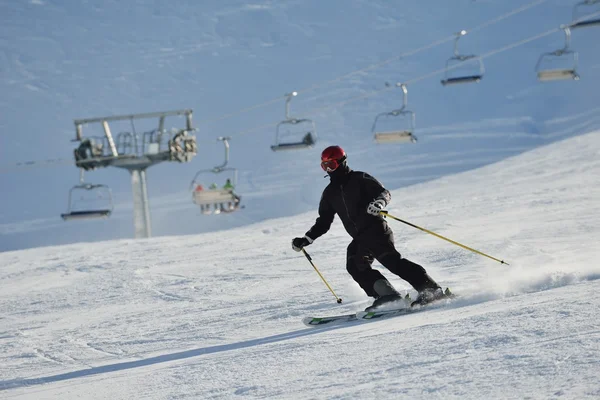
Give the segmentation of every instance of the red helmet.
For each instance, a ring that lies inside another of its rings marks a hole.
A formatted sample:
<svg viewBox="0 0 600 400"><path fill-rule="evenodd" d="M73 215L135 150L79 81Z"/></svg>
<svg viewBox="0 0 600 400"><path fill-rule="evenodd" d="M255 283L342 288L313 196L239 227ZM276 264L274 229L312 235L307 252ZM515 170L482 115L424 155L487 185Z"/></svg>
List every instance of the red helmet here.
<svg viewBox="0 0 600 400"><path fill-rule="evenodd" d="M328 172L332 172L336 170L346 159L346 154L344 150L339 146L330 146L323 151L321 155L321 166L324 171Z"/></svg>

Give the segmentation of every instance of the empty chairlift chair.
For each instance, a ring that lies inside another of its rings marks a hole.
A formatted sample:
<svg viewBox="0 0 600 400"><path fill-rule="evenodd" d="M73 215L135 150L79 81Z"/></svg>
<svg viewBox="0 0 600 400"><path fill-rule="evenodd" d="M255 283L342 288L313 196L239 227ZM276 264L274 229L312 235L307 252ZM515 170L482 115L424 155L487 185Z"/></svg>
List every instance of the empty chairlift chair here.
<svg viewBox="0 0 600 400"><path fill-rule="evenodd" d="M212 214L229 213L239 210L240 206L241 197L234 192L237 185L237 169L226 167L229 160L229 148L228 137L220 137L217 140L224 142L225 148L225 160L222 164L211 169L201 170L196 173L190 184L190 189L192 192L192 199L195 204L199 206L203 214ZM225 186L221 181L221 186L211 187L206 182L202 183L199 179L200 175L205 177L219 175L223 173L222 178L225 178L225 182L230 182ZM211 205L215 208L211 212Z"/></svg>
<svg viewBox="0 0 600 400"><path fill-rule="evenodd" d="M539 59L536 65L536 71L538 80L542 82L573 79L571 80L579 80L579 74L577 73L578 59L578 53L570 49L570 40L571 36L570 27L566 26L562 26L565 36L565 46L555 51L542 54Z"/></svg>
<svg viewBox="0 0 600 400"><path fill-rule="evenodd" d="M293 97L297 96L297 92L292 92L286 95L285 112L285 119L277 124L276 131L275 144L270 148L274 151L304 149L312 147L316 142L316 128L315 124L312 120L305 118L294 118L289 116L290 102Z"/></svg>
<svg viewBox="0 0 600 400"><path fill-rule="evenodd" d="M61 214L62 219L66 221L75 220L91 219L108 218L111 214L113 210L113 206L112 193L109 187L103 184L91 184L83 182L83 174L81 174L80 183L71 188L69 192L68 209L66 213Z"/></svg>
<svg viewBox="0 0 600 400"><path fill-rule="evenodd" d="M572 23L570 24L571 29L576 28L581 28L595 26L600 26L600 0L585 0L576 4L573 9Z"/></svg>
<svg viewBox="0 0 600 400"><path fill-rule="evenodd" d="M387 112L378 114L375 119L372 126L372 132L375 142L380 143L415 143L418 139L414 136L415 124L415 113L407 109L407 89L406 84L398 83L395 85L403 90L403 104L401 108Z"/></svg>
<svg viewBox="0 0 600 400"><path fill-rule="evenodd" d="M475 55L463 55L458 52L458 42L461 37L467 34L467 31L463 30L455 34L456 38L454 42L454 55L446 61L445 75L441 82L443 86L470 83L478 83L483 77L485 71L483 62L481 58Z"/></svg>

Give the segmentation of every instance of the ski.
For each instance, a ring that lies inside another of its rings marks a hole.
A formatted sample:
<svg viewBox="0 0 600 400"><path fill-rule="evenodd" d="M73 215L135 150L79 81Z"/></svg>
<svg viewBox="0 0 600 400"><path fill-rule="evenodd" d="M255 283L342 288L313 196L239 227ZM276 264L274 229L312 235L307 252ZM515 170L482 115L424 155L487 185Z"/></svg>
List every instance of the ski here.
<svg viewBox="0 0 600 400"><path fill-rule="evenodd" d="M409 314L425 310L434 305L448 302L457 296L451 292L448 287L444 292L443 297L434 300L424 304L417 304L416 302L410 303L408 306L396 308L380 309L360 311L356 313L357 320L370 320L391 317Z"/></svg>
<svg viewBox="0 0 600 400"><path fill-rule="evenodd" d="M447 303L457 296L448 289L446 289L442 298L430 302L426 304L410 306L410 302L403 307L383 309L377 309L366 311L360 311L350 314L337 315L325 317L307 317L302 320L304 324L310 327L333 325L338 323L342 323L356 321L366 322L367 321L387 318L415 313L426 310L430 307L442 303ZM404 298L405 301L410 300L409 298Z"/></svg>
<svg viewBox="0 0 600 400"><path fill-rule="evenodd" d="M329 325L333 325L337 323L347 322L352 321L356 321L357 319L356 313L352 313L350 314L336 315L332 316L322 317L307 317L303 318L302 322L306 325L310 327Z"/></svg>
<svg viewBox="0 0 600 400"><path fill-rule="evenodd" d="M417 312L423 308L421 307L405 307L405 308L382 310L362 311L357 312L356 316L358 320L370 320L390 317L404 315L412 313Z"/></svg>

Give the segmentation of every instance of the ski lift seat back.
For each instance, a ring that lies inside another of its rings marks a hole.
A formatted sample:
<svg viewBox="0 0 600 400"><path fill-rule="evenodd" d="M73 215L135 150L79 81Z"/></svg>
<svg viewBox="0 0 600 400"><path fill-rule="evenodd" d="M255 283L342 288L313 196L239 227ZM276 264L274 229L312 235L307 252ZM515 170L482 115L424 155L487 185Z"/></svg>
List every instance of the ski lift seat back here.
<svg viewBox="0 0 600 400"><path fill-rule="evenodd" d="M387 131L385 132L377 132L374 134L374 138L377 143L396 143L409 142L413 143L417 142L417 138L409 131Z"/></svg>
<svg viewBox="0 0 600 400"><path fill-rule="evenodd" d="M470 83L479 83L484 75L473 75L471 76L467 76L457 77L445 79L441 81L444 86L449 85L457 84Z"/></svg>
<svg viewBox="0 0 600 400"><path fill-rule="evenodd" d="M67 213L61 214L61 218L66 221L71 220L97 219L102 218L108 218L111 214L113 210L106 209L104 210L82 211L75 211Z"/></svg>
<svg viewBox="0 0 600 400"><path fill-rule="evenodd" d="M227 189L215 189L209 190L197 191L193 192L193 200L195 204L200 205L211 205L216 203L233 202L237 200L232 191Z"/></svg>
<svg viewBox="0 0 600 400"><path fill-rule="evenodd" d="M315 137L313 136L314 132L310 131L304 135L301 141L295 142L289 142L285 143L279 142L271 147L272 151L289 150L293 150L304 149L313 147L316 141Z"/></svg>
<svg viewBox="0 0 600 400"><path fill-rule="evenodd" d="M555 69L553 70L538 71L537 76L538 80L542 82L551 81L566 80L570 79L575 80L579 80L579 76L575 70L570 69Z"/></svg>

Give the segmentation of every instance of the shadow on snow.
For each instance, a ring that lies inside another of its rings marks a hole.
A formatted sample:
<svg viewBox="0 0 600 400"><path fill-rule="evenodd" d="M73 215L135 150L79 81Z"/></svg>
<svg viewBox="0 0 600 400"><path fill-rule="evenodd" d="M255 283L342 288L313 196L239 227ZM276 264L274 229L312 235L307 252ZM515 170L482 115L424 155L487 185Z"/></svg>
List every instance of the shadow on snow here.
<svg viewBox="0 0 600 400"><path fill-rule="evenodd" d="M338 325L316 330L311 328L285 333L267 337L249 340L236 343L194 349L137 360L106 365L59 374L44 377L20 379L15 379L4 381L0 381L0 390L4 390L50 383L113 372L120 371L189 358L210 354L217 353L269 344L328 331L341 328L343 326Z"/></svg>

